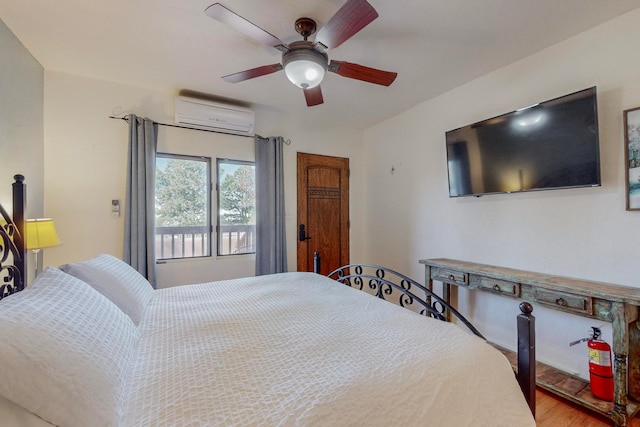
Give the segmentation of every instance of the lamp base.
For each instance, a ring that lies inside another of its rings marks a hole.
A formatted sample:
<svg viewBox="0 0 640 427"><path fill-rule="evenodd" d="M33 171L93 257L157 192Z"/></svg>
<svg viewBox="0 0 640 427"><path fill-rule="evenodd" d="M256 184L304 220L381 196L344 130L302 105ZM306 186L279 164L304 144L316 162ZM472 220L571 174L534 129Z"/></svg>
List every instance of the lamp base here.
<svg viewBox="0 0 640 427"><path fill-rule="evenodd" d="M34 279L37 277L40 272L40 268L39 257L40 249L33 249L32 251L34 255L35 263L34 275Z"/></svg>

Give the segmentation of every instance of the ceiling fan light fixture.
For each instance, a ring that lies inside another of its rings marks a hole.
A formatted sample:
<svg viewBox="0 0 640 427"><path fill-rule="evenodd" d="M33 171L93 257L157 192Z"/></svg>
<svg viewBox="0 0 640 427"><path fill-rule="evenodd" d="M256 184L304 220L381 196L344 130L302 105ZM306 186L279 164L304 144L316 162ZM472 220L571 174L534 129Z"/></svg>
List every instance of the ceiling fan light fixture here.
<svg viewBox="0 0 640 427"><path fill-rule="evenodd" d="M322 81L327 70L327 57L323 54L313 49L294 49L283 54L283 64L286 76L292 83L301 88L306 89L312 88L318 86Z"/></svg>

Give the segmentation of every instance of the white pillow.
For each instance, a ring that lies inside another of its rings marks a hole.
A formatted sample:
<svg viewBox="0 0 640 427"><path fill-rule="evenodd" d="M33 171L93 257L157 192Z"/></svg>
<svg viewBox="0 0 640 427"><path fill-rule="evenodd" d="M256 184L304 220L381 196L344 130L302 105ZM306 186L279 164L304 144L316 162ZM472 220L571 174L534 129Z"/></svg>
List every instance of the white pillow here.
<svg viewBox="0 0 640 427"><path fill-rule="evenodd" d="M85 283L54 268L46 268L29 288L0 300L0 395L53 424L66 427L117 426L121 411L122 383L138 339L138 330L131 320L111 302Z"/></svg>
<svg viewBox="0 0 640 427"><path fill-rule="evenodd" d="M86 261L61 265L60 269L82 280L90 285L113 302L137 324L141 321L144 310L155 294L153 288L145 278L127 263L113 256L106 254L101 254L94 258Z"/></svg>

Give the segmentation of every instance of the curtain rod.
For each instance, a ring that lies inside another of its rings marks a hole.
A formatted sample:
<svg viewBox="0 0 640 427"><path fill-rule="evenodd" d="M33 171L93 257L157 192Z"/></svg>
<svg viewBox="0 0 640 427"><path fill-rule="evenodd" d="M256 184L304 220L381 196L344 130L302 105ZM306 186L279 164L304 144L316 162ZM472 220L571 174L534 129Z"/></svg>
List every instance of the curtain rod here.
<svg viewBox="0 0 640 427"><path fill-rule="evenodd" d="M216 133L228 135L238 136L245 137L250 137L252 138L256 136L262 139L266 139L260 135L256 134L254 136L246 135L242 135L213 130L194 128L183 126L172 124L162 123L153 121L157 124L163 126L179 128L200 131ZM109 118L122 120L128 123L128 119L126 116L120 117L112 116L108 116ZM284 143L287 145L291 145L291 139L284 139Z"/></svg>
<svg viewBox="0 0 640 427"><path fill-rule="evenodd" d="M153 121L157 124L163 126L179 128L200 131L216 133L244 137L249 137L253 138L256 136L264 139L263 137L257 134L253 135L242 135L225 132L213 130L194 128L183 126L172 124L162 123ZM128 118L125 116L123 117L109 116L109 118L122 120L128 123ZM288 143L290 144L290 140Z"/></svg>

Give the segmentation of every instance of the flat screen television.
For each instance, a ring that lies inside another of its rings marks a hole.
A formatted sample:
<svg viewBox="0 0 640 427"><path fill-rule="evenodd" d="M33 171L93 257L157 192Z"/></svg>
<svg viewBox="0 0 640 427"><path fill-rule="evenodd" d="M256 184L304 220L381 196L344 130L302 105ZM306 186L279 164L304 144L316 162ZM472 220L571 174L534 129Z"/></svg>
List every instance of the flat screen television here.
<svg viewBox="0 0 640 427"><path fill-rule="evenodd" d="M530 106L496 117L446 132L449 196L454 197L580 187L601 186L596 87L587 89Z"/></svg>

